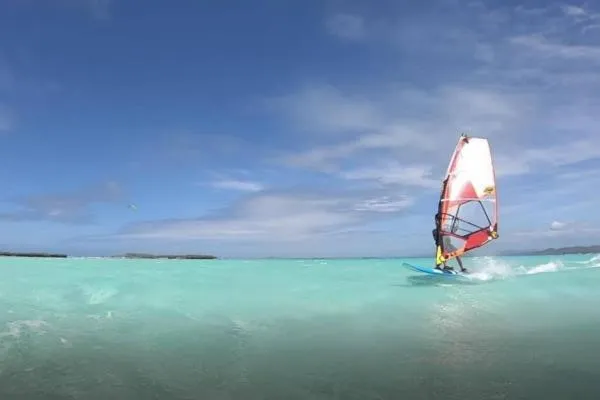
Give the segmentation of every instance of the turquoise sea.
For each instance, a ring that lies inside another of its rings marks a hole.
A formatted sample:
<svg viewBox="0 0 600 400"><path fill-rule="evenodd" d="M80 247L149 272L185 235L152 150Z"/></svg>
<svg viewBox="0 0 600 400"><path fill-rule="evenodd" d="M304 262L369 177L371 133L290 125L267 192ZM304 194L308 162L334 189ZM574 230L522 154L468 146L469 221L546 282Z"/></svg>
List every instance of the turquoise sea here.
<svg viewBox="0 0 600 400"><path fill-rule="evenodd" d="M600 399L600 256L579 255L575 256L468 258L464 262L475 273L472 279L462 282L416 274L401 267L402 259L315 260L227 260L183 261L96 259L0 259L0 399L83 399L87 400L154 399L238 399L242 400L347 399L367 400L384 399ZM411 259L413 263L431 264L430 259Z"/></svg>

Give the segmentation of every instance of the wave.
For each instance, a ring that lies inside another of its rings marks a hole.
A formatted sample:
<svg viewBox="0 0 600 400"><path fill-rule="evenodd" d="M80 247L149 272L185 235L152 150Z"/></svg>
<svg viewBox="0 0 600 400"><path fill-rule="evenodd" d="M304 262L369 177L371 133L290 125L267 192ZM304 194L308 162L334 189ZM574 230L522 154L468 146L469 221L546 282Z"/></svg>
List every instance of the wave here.
<svg viewBox="0 0 600 400"><path fill-rule="evenodd" d="M498 259L491 257L483 257L475 259L475 266L469 275L469 279L485 281L511 278L524 275L533 275L566 271L580 270L594 268L600 268L600 255L595 255L586 260L580 261L570 261L562 259L552 259L542 263L529 265L525 265L521 263L517 265L509 260L505 259Z"/></svg>

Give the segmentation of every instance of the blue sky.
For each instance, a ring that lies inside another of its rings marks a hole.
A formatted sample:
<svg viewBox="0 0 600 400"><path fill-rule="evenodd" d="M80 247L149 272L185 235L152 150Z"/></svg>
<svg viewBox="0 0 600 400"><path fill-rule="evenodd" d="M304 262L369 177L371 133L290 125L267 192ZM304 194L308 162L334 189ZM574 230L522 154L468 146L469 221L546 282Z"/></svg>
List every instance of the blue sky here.
<svg viewBox="0 0 600 400"><path fill-rule="evenodd" d="M596 196L600 178L600 134L598 130L600 98L600 9L591 3L440 1L427 2L361 1L350 0L231 2L98 0L10 1L0 4L0 171L3 189L0 207L0 245L7 250L47 250L82 255L103 255L130 251L210 253L225 257L268 256L375 256L425 254L432 251L431 231L440 182L460 132L487 137L491 143L498 176L501 237L489 251L600 243Z"/></svg>

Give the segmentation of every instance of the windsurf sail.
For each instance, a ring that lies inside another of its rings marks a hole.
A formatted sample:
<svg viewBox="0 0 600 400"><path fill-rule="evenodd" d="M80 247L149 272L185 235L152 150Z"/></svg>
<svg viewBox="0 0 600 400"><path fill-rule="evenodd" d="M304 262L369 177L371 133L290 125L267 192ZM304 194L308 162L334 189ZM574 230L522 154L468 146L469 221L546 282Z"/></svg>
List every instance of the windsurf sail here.
<svg viewBox="0 0 600 400"><path fill-rule="evenodd" d="M498 237L498 206L495 173L489 142L486 138L474 137L468 137L463 134L460 138L450 160L442 187L436 218L436 266L487 244Z"/></svg>

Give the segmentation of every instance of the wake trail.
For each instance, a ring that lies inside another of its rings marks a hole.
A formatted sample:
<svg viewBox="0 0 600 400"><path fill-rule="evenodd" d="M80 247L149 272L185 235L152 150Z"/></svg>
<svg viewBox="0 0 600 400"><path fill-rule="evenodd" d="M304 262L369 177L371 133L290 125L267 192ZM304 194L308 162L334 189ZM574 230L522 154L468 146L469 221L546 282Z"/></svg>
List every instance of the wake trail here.
<svg viewBox="0 0 600 400"><path fill-rule="evenodd" d="M589 260L568 262L561 260L551 260L545 263L530 265L524 265L521 263L517 265L511 263L505 260L496 259L492 257L483 257L477 261L473 270L469 275L469 279L482 281L497 280L519 277L520 276L573 271L600 268L600 255L593 255Z"/></svg>

